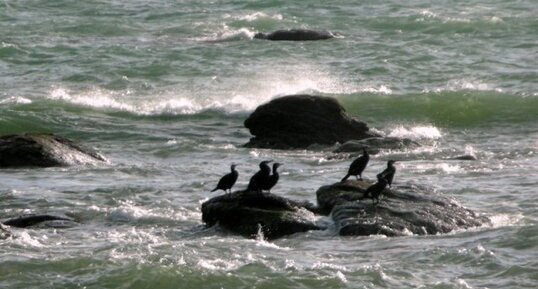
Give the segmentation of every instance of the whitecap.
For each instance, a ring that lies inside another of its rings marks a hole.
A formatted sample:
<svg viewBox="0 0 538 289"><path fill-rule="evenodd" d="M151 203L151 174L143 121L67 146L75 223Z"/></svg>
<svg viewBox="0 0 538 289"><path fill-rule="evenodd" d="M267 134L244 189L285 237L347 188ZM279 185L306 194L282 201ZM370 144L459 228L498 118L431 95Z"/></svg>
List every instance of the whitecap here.
<svg viewBox="0 0 538 289"><path fill-rule="evenodd" d="M262 19L281 20L283 20L283 16L280 14L269 15L263 12L256 12L242 16L239 16L235 17L236 19L251 22L256 21Z"/></svg>
<svg viewBox="0 0 538 289"><path fill-rule="evenodd" d="M432 140L438 139L442 137L442 133L437 127L430 125L419 125L408 128L403 126L398 126L392 129L391 130L388 135L390 137L407 138L415 140L424 139L434 139Z"/></svg>
<svg viewBox="0 0 538 289"><path fill-rule="evenodd" d="M2 99L0 99L0 104L28 104L32 103L32 99L31 101L30 99L18 96L12 96Z"/></svg>

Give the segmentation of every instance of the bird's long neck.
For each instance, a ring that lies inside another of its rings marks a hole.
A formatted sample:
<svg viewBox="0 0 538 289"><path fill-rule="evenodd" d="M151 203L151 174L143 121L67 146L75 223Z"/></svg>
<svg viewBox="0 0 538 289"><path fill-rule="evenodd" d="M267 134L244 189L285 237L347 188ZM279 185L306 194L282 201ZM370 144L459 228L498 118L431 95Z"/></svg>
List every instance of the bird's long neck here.
<svg viewBox="0 0 538 289"><path fill-rule="evenodd" d="M273 167L273 169L272 174L278 176L278 171L277 170L278 168L277 167Z"/></svg>

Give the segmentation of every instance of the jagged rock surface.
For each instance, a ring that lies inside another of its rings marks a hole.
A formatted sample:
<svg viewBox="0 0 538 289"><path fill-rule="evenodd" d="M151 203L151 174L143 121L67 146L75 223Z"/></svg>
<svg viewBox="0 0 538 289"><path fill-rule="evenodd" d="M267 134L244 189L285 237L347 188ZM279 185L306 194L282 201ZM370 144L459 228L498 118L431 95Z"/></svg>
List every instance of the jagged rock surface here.
<svg viewBox="0 0 538 289"><path fill-rule="evenodd" d="M297 202L273 194L267 193L259 194L255 192L239 191L226 195L217 196L211 199L202 204L202 219L209 227L217 224L233 232L249 237L256 237L260 230L263 234L264 238L273 239L299 232L305 232L311 230L318 230L323 229L313 219L315 208L312 204Z"/></svg>
<svg viewBox="0 0 538 289"><path fill-rule="evenodd" d="M370 131L366 123L357 120L349 116L335 98L307 95L292 95L275 99L258 107L245 121L245 126L254 137L244 146L248 147L281 149L304 148L317 144L326 145L332 145L338 142L342 143L353 139L357 140L379 136Z"/></svg>
<svg viewBox="0 0 538 289"><path fill-rule="evenodd" d="M104 157L92 149L81 146L68 139L50 134L25 134L23 135L8 135L0 137L0 168L15 167L44 167L65 166L81 164L92 164L107 161Z"/></svg>
<svg viewBox="0 0 538 289"><path fill-rule="evenodd" d="M359 201L365 190L371 183L363 181L348 181L344 183L338 183L320 188L317 193L320 210L326 213L330 211L340 235L362 235L381 234L389 236L396 236L412 234L424 235L429 234L447 233L457 229L465 229L488 224L489 220L462 206L452 199L414 187L400 187L396 190L386 189L379 205L373 206L370 199Z"/></svg>

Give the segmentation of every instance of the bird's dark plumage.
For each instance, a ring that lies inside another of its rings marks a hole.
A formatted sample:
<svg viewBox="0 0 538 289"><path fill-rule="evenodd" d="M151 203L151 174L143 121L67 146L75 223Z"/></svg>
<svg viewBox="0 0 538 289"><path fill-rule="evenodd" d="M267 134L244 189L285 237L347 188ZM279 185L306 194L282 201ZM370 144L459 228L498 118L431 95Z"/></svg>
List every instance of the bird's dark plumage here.
<svg viewBox="0 0 538 289"><path fill-rule="evenodd" d="M270 175L268 180L267 183L265 183L262 189L265 190L269 191L275 186L279 179L279 174L277 170L281 165L280 163L274 163L273 166L272 174Z"/></svg>
<svg viewBox="0 0 538 289"><path fill-rule="evenodd" d="M249 182L247 189L249 191L256 191L261 192L264 187L267 186L269 179L271 171L271 169L268 164L273 161L268 160L270 161L263 161L259 164L260 170L252 176Z"/></svg>
<svg viewBox="0 0 538 289"><path fill-rule="evenodd" d="M349 177L353 175L357 177L358 175L362 181L362 173L366 167L369 161L369 155L365 148L363 151L363 155L359 157L352 162L346 175L341 181L342 182L346 181Z"/></svg>
<svg viewBox="0 0 538 289"><path fill-rule="evenodd" d="M226 192L230 191L231 194L231 189L237 180L238 176L238 172L235 169L236 165L232 163L231 168L231 172L223 176L219 181L216 188L215 188L210 192L213 192L220 189L220 190L224 190Z"/></svg>
<svg viewBox="0 0 538 289"><path fill-rule="evenodd" d="M364 194L359 200L361 200L365 198L369 198L372 199L372 203L374 204L374 200L376 201L375 204L379 203L379 197L386 187L388 183L386 179L382 177L377 179L379 181L367 188Z"/></svg>
<svg viewBox="0 0 538 289"><path fill-rule="evenodd" d="M384 178L386 179L389 186L390 187L391 187L394 176L395 175L396 169L393 164L397 161L391 160L389 160L387 164L387 168L383 171L377 175L377 179Z"/></svg>

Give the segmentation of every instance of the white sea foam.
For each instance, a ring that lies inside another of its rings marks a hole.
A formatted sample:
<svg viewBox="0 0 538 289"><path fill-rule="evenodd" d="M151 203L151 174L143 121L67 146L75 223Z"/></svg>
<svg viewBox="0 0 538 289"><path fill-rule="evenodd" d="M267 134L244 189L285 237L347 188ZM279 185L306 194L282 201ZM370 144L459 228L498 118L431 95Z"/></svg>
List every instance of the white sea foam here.
<svg viewBox="0 0 538 289"><path fill-rule="evenodd" d="M442 133L437 127L429 125L424 126L423 124L418 126L414 126L409 128L402 126L398 126L392 129L388 134L389 137L409 138L414 140L423 139L438 139L442 137Z"/></svg>
<svg viewBox="0 0 538 289"><path fill-rule="evenodd" d="M228 15L224 17L230 17L239 20L247 21L250 22L267 19L274 20L283 20L283 16L281 14L277 14L269 15L263 12L255 12L250 14L238 16L232 16Z"/></svg>
<svg viewBox="0 0 538 289"><path fill-rule="evenodd" d="M149 219L178 220L182 221L194 218L199 218L199 212L191 211L181 208L181 210L177 211L170 208L149 208L137 205L132 201L129 200L125 201L120 201L118 206L114 208L108 209L108 219L112 221L126 222L130 222L142 219Z"/></svg>
<svg viewBox="0 0 538 289"><path fill-rule="evenodd" d="M447 82L445 86L441 87L431 88L425 88L422 92L426 93L433 92L437 93L447 91L459 91L463 90L482 91L493 91L500 92L504 91L500 88L496 88L492 85L479 80L459 79L454 79L456 80L451 80Z"/></svg>
<svg viewBox="0 0 538 289"><path fill-rule="evenodd" d="M247 112L272 99L280 96L305 93L316 94L349 94L365 92L379 94L392 94L390 87L379 83L365 83L358 84L334 73L329 70L312 65L299 62L292 64L276 64L270 67L264 66L260 69L250 67L251 73L229 77L214 76L205 80L200 78L193 88L187 89L181 86L181 89L173 88L148 95L145 90L142 95L129 90L119 91L114 91L101 88L96 88L78 91L68 89L64 87L54 87L45 97L52 100L61 101L76 105L105 110L119 110L141 115L178 114L194 114L206 110L218 110L230 113Z"/></svg>
<svg viewBox="0 0 538 289"><path fill-rule="evenodd" d="M520 213L516 214L501 214L490 216L489 218L494 228L508 226L513 225L519 222L523 217L524 216Z"/></svg>
<svg viewBox="0 0 538 289"><path fill-rule="evenodd" d="M44 246L37 237L32 237L29 233L25 231L21 231L21 232L16 234L16 241L20 243L27 246L38 247L44 247Z"/></svg>
<svg viewBox="0 0 538 289"><path fill-rule="evenodd" d="M2 99L0 99L0 104L29 104L33 102L30 99L18 96L13 96Z"/></svg>

